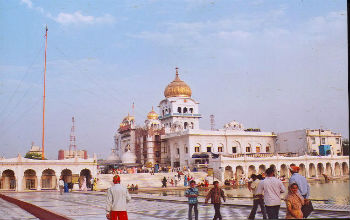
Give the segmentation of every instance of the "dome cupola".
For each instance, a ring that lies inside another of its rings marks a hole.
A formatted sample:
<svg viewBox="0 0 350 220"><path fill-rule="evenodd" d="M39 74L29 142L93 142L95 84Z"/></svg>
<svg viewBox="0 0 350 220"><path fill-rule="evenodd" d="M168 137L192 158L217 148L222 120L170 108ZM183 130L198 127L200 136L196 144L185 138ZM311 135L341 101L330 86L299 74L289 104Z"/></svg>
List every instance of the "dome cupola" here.
<svg viewBox="0 0 350 220"><path fill-rule="evenodd" d="M174 80L169 84L168 84L166 88L165 87L164 95L166 98L173 97L191 97L192 92L190 87L183 81L179 78L178 69L176 66L176 76Z"/></svg>
<svg viewBox="0 0 350 220"><path fill-rule="evenodd" d="M148 113L147 117L149 120L153 119L154 120L158 119L158 115L159 116L154 110L152 106L152 110Z"/></svg>

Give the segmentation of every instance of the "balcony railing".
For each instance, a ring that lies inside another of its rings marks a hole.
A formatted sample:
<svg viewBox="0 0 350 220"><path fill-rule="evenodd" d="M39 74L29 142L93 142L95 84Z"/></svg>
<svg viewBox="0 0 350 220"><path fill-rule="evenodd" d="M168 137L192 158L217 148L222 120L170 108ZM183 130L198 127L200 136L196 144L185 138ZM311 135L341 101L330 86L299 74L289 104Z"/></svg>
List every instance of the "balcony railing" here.
<svg viewBox="0 0 350 220"><path fill-rule="evenodd" d="M158 119L162 119L172 116L178 116L193 117L201 117L201 114L184 113L183 113L168 113L170 114L166 114L163 116L159 116Z"/></svg>

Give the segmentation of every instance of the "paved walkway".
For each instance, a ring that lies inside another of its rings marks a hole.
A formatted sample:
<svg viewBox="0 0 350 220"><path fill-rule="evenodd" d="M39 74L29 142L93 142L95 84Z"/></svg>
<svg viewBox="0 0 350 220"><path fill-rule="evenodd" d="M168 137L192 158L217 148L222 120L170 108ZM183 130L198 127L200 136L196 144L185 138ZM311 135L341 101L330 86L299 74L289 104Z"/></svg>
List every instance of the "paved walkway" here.
<svg viewBox="0 0 350 220"><path fill-rule="evenodd" d="M0 198L0 219L3 220L16 220L20 219L27 220L34 220L39 219L29 213L25 211L19 207Z"/></svg>
<svg viewBox="0 0 350 220"><path fill-rule="evenodd" d="M93 220L106 219L105 216L104 206L105 202L105 195L101 193L86 194L82 193L68 193L60 196L58 192L30 192L26 193L6 193L6 195L34 204L51 211L65 215L73 219L82 220ZM187 212L188 206L185 202L179 201L161 201L154 198L140 198L142 195L133 195L133 199L129 205L129 219L152 220L180 220L187 219ZM222 207L222 211L223 219L246 219L250 212L251 207L247 206L228 205ZM313 212L311 218L346 218L350 217L349 212L325 211L318 210ZM199 204L200 219L207 220L212 219L214 212L212 205ZM285 211L281 208L280 215L283 219L285 215ZM262 217L260 213L257 213L257 219L261 219ZM15 210L19 207L7 206L11 209ZM18 218L16 219L29 219L31 218ZM6 219L14 219L12 218L3 218Z"/></svg>

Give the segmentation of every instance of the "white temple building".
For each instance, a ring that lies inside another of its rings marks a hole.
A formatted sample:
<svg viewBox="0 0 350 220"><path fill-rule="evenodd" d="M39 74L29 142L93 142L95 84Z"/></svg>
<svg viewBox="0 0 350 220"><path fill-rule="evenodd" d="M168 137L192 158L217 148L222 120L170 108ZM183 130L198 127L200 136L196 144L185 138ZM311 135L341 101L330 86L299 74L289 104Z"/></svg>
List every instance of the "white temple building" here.
<svg viewBox="0 0 350 220"><path fill-rule="evenodd" d="M259 131L261 129L244 128L243 124L236 121L232 121L224 125L222 129L214 130L205 130L200 128L199 120L201 116L199 109L199 102L192 97L192 90L179 76L177 67L175 79L167 85L164 91L164 99L159 102L159 115L152 109L148 114L144 124L140 126L136 125L135 117L129 115L124 118L114 138L116 151L124 166L170 167L191 168L213 168L215 174L220 179L247 176L248 174L264 172L266 168L273 164L279 173L287 175L289 165L295 162L301 165L306 176L310 178L326 173L331 176L348 175L348 156L343 156L339 150L341 134L334 135L334 145L332 149L332 154L325 154L326 157L322 157L322 162L316 162L321 160L320 153L321 147L316 146L314 142L315 135L310 131L306 132L303 139L312 141L312 146L307 142L293 146L294 142L300 141L295 134L281 133L281 138L274 132ZM322 145L324 139L320 139Z"/></svg>

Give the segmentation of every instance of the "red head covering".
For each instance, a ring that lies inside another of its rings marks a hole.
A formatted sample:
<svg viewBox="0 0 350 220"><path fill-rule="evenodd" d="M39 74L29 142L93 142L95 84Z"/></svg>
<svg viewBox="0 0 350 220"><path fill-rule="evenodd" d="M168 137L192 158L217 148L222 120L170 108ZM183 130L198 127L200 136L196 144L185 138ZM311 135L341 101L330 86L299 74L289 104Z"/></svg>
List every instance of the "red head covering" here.
<svg viewBox="0 0 350 220"><path fill-rule="evenodd" d="M115 175L113 178L113 183L115 184L120 183L120 176L119 175Z"/></svg>
<svg viewBox="0 0 350 220"><path fill-rule="evenodd" d="M291 171L295 172L299 172L300 168L297 166L293 165L291 166L290 167Z"/></svg>

